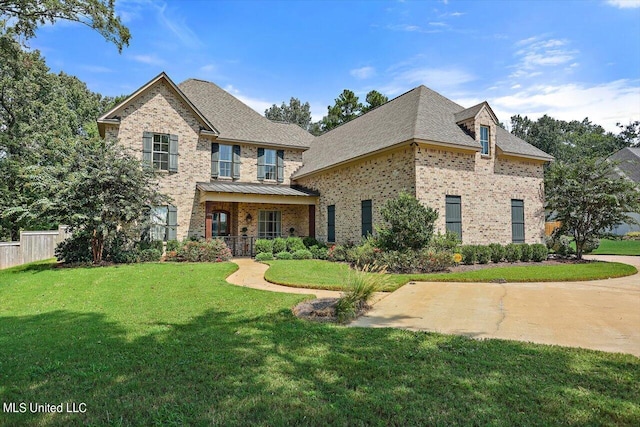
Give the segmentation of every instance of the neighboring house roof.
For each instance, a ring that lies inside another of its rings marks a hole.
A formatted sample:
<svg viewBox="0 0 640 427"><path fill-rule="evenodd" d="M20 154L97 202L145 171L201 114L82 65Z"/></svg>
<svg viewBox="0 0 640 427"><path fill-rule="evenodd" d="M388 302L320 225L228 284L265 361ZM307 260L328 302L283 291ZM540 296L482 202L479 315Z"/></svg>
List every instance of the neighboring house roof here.
<svg viewBox="0 0 640 427"><path fill-rule="evenodd" d="M631 180L637 183L640 183L640 147L636 148L626 147L609 156L608 160L619 162L617 166L618 171Z"/></svg>
<svg viewBox="0 0 640 427"><path fill-rule="evenodd" d="M189 99L219 131L218 139L297 147L303 149L310 147L314 137L296 124L275 122L266 118L218 86L210 82L196 79L189 79L177 85L180 89Z"/></svg>
<svg viewBox="0 0 640 427"><path fill-rule="evenodd" d="M196 187L199 191L210 192L233 193L267 195L294 196L313 197L318 196L319 193L300 188L296 188L288 186L264 184L255 184L224 182L197 182Z"/></svg>
<svg viewBox="0 0 640 427"><path fill-rule="evenodd" d="M425 141L455 148L476 151L481 149L480 144L464 131L457 123L475 116L485 105L495 119L495 116L486 102L467 109L424 86L419 86L371 111L316 138L311 148L303 154L303 166L293 174L294 179L382 150L413 140ZM500 150L507 154L551 161L553 157L497 126L496 143Z"/></svg>

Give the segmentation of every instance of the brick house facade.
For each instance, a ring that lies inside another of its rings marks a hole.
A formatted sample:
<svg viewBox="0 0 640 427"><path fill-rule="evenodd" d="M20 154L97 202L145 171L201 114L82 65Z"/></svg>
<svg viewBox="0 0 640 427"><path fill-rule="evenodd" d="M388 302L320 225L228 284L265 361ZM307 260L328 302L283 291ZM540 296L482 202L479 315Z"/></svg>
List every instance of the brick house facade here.
<svg viewBox="0 0 640 427"><path fill-rule="evenodd" d="M159 217L167 231L160 239L229 236L269 237L284 235L312 236L337 242L358 241L380 221L379 207L404 190L440 212L435 229L460 232L464 243L478 243L522 241L529 243L540 242L544 233L543 164L552 160L550 156L500 128L487 102L465 109L422 85L319 137L314 137L295 125L271 122L213 83L191 79L176 85L163 72L97 120L102 137L117 140L144 161L150 162L160 173L160 190L173 198L172 205Z"/></svg>

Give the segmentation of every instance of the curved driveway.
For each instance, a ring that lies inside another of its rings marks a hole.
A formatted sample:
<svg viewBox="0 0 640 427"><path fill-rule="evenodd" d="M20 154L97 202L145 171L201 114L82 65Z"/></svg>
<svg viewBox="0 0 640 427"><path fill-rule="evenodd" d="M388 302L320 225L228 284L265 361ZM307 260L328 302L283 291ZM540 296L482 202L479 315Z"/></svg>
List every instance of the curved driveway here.
<svg viewBox="0 0 640 427"><path fill-rule="evenodd" d="M583 282L535 283L462 283L420 282L405 285L374 305L368 313L353 322L351 326L372 327L390 327L465 335L477 338L499 338L634 354L640 357L640 273L629 277ZM634 265L640 270L640 257L604 256L591 256L592 259L621 262Z"/></svg>

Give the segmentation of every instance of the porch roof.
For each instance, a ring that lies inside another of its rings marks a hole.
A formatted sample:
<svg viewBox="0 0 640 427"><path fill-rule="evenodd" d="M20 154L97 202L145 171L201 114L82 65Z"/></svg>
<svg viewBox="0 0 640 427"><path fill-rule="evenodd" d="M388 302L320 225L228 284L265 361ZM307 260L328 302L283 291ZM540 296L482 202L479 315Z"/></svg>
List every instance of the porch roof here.
<svg viewBox="0 0 640 427"><path fill-rule="evenodd" d="M211 201L248 202L267 203L302 204L315 204L319 195L319 193L304 188L281 185L223 182L197 182L196 187L200 192L200 202Z"/></svg>

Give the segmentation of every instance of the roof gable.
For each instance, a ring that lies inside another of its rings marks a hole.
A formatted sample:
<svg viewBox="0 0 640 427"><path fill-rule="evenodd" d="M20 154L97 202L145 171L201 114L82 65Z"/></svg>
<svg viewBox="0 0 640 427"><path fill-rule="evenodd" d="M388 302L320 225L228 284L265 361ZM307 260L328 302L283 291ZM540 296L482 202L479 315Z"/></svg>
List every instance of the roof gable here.
<svg viewBox="0 0 640 427"><path fill-rule="evenodd" d="M97 119L100 136L105 137L105 124L119 124L119 118L117 113L128 104L132 102L146 91L157 83L161 81L165 82L175 95L179 97L187 106L201 123L204 129L217 135L219 132L213 125L183 93L168 76L164 71L152 79L106 113Z"/></svg>
<svg viewBox="0 0 640 427"><path fill-rule="evenodd" d="M454 115L457 124L459 124L469 119L476 118L483 109L490 115L495 124L499 123L497 117L489 105L487 101L483 101L483 102L459 112Z"/></svg>
<svg viewBox="0 0 640 427"><path fill-rule="evenodd" d="M616 169L622 174L631 180L637 183L640 183L640 147L634 148L630 147L626 147L609 156L608 160L618 162Z"/></svg>

